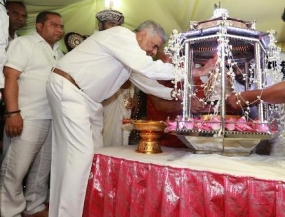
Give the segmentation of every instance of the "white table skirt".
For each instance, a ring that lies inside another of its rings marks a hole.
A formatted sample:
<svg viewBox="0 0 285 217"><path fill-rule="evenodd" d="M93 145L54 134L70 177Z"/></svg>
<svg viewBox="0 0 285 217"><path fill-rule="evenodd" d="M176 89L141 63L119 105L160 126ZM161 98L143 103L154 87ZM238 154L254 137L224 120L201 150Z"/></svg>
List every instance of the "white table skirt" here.
<svg viewBox="0 0 285 217"><path fill-rule="evenodd" d="M155 154L144 154L135 152L137 145L129 145L131 146L109 147L99 148L95 150L95 154L101 154L109 156L147 163L180 168L187 168L202 171L206 171L237 176L247 176L267 180L285 181L285 157L278 157L259 155L256 154L244 157L231 157L214 154L192 154L189 149L180 149L176 148L162 147L163 153Z"/></svg>

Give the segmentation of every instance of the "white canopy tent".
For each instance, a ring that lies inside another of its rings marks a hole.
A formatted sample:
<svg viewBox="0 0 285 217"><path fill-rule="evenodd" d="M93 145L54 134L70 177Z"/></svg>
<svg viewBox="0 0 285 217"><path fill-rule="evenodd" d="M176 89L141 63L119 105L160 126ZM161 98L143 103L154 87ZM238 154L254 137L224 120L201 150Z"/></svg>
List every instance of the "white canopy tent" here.
<svg viewBox="0 0 285 217"><path fill-rule="evenodd" d="M140 23L145 20L150 19L154 20L161 24L169 35L174 28L180 31L185 31L189 26L189 21L202 21L212 17L215 3L228 10L230 17L248 21L256 20L256 27L258 31L265 31L273 29L277 31L277 42L285 42L285 23L281 18L285 7L284 0L276 0L272 1L262 0L186 0L111 0L114 4L113 8L122 12L125 16L125 22L124 26L128 28L133 29ZM77 32L84 35L90 35L97 27L95 15L99 11L109 7L105 5L106 0L20 0L26 4L29 16L27 27L19 34L25 34L33 29L35 20L37 13L43 10L50 10L58 12L62 14L65 24L65 32Z"/></svg>

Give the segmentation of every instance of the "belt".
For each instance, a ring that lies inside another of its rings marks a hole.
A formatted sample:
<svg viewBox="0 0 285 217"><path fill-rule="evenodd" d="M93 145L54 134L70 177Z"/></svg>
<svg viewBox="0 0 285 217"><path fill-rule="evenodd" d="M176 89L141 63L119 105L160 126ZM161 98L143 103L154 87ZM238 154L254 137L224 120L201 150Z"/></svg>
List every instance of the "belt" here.
<svg viewBox="0 0 285 217"><path fill-rule="evenodd" d="M63 77L69 81L79 89L81 89L76 83L74 79L67 73L57 68L53 68L52 71L57 74Z"/></svg>

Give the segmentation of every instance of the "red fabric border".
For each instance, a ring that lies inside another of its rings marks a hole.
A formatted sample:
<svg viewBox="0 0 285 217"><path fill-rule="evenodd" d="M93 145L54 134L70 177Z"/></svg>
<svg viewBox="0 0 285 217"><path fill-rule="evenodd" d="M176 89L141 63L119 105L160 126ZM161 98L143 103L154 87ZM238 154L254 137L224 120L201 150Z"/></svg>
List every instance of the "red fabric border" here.
<svg viewBox="0 0 285 217"><path fill-rule="evenodd" d="M205 216L210 217L220 217L224 216L237 217L267 217L272 216L281 217L285 216L285 183L278 181L273 181L256 179L252 177L240 177L224 174L219 174L211 172L157 165L144 163L97 154L94 158L87 189L83 217L109 217L113 216L120 217L167 217L171 216L180 217L201 217Z"/></svg>

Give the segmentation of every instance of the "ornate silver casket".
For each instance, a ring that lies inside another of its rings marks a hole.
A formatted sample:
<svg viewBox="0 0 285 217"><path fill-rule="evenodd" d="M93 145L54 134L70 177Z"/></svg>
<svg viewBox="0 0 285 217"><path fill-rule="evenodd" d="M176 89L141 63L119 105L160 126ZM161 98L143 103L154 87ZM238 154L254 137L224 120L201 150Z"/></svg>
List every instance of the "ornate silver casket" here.
<svg viewBox="0 0 285 217"><path fill-rule="evenodd" d="M176 69L175 88L175 92L183 98L183 114L175 120L167 120L168 128L170 132L176 135L195 153L219 153L225 155L249 155L251 152L261 140L269 140L278 135L280 128L282 128L283 106L268 104L262 101L257 105L249 105L238 114L233 114L233 112L227 109L226 100L227 95L233 92L239 92L251 89L263 89L270 85L278 82L282 79L283 75L280 68L280 60L279 56L280 50L275 44L275 32L273 31L267 33L261 32L255 30L255 22L251 22L230 18L226 10L222 9L216 9L213 18L202 22L190 22L190 27L188 31L180 33L174 30L165 51L171 55ZM197 86L194 81L193 70L197 64L203 65L207 61L216 55L218 56L215 68L209 75L204 83L199 88L204 90L204 97L198 97L196 93ZM212 109L205 113L201 114L191 114L191 97L197 98L202 103L206 105L212 105ZM237 70L241 72L243 82L242 89L236 79ZM182 88L178 88L177 82L183 83ZM271 63L271 69L268 67Z"/></svg>

